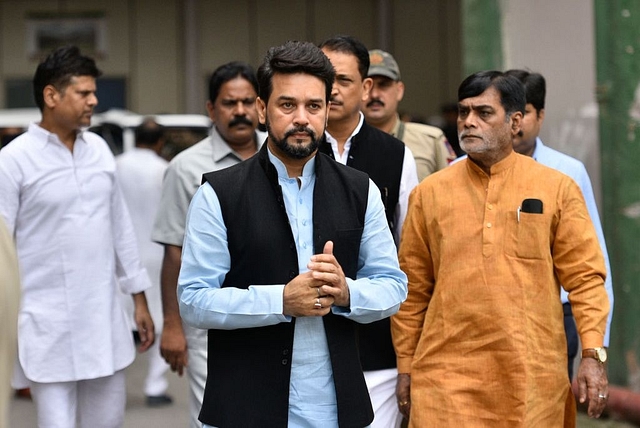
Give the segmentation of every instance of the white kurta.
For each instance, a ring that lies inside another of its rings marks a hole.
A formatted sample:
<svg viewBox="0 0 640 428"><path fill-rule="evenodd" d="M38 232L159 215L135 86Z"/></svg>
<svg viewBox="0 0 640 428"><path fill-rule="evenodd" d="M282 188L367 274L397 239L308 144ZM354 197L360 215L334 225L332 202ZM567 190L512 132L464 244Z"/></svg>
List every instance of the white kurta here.
<svg viewBox="0 0 640 428"><path fill-rule="evenodd" d="M136 148L116 157L117 175L122 192L135 230L141 262L147 271L153 286L145 292L150 312L157 332L161 331L163 320L160 284L160 278L162 262L164 252L163 246L151 240L151 234L153 227L153 223L160 205L163 178L168 164L166 160L156 154L153 150L144 148ZM123 305L132 316L133 314L133 300L129 295L124 295ZM136 328L131 315L132 328Z"/></svg>
<svg viewBox="0 0 640 428"><path fill-rule="evenodd" d="M116 290L116 273L122 289L128 293L141 292L150 286L148 275L140 265L135 235L115 177L115 161L106 143L96 134L85 132L79 133L72 153L54 135L32 123L27 131L0 151L0 211L16 240L22 285L22 302L18 324L19 360L28 379L41 383L71 381L108 376L133 362L135 349Z"/></svg>

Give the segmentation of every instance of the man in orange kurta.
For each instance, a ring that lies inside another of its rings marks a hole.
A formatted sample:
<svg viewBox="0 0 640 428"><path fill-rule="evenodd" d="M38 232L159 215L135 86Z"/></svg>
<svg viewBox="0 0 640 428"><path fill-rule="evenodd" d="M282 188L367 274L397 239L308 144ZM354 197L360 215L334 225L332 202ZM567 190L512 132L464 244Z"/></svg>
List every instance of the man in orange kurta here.
<svg viewBox="0 0 640 428"><path fill-rule="evenodd" d="M425 179L413 192L399 250L401 267L409 278L409 297L392 320L392 332L398 360L398 405L405 416L410 417L410 427L552 427L575 426L575 405L566 369L567 360L562 308L559 298L561 283L569 293L583 348L602 348L609 305L604 283L606 272L597 237L578 186L567 176L512 151L512 139L519 131L525 104L524 90L520 82L499 72L477 72L460 85L458 130L462 147L469 157ZM589 400L589 416L599 417L606 403L608 388L605 366L594 358L583 358L578 373L581 401Z"/></svg>

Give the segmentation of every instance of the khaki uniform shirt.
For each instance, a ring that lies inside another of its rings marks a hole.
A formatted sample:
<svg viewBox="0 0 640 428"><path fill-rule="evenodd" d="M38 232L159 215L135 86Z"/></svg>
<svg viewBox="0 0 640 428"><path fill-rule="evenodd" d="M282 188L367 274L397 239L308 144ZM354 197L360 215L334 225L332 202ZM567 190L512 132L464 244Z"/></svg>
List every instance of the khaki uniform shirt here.
<svg viewBox="0 0 640 428"><path fill-rule="evenodd" d="M400 265L410 281L408 298L391 321L399 373L411 373L411 427L558 427L575 425L575 404L568 379L566 346L559 284L563 284L569 294L583 348L602 347L609 305L604 285L605 267L597 237L579 188L568 176L539 164L532 159L513 153L493 166L489 177L468 158L423 181L412 194L399 252ZM541 214L523 212L518 209L527 198L541 199L543 206Z"/></svg>
<svg viewBox="0 0 640 428"><path fill-rule="evenodd" d="M455 159L455 153L450 151L443 133L439 128L423 124L415 123L402 123L398 117L396 123L390 134L399 139L410 149L415 159L419 181L422 181L427 176L448 166L449 162ZM401 126L405 129L401 132Z"/></svg>

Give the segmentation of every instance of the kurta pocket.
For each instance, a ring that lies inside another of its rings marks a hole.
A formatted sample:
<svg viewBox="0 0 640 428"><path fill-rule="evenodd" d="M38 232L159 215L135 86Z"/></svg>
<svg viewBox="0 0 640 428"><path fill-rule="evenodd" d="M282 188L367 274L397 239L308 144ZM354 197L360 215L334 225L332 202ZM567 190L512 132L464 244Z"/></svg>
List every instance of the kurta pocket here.
<svg viewBox="0 0 640 428"><path fill-rule="evenodd" d="M519 217L519 222L516 215L508 220L510 232L506 235L505 249L505 253L510 256L527 259L542 259L550 256L551 247L550 238L550 218L544 214L536 214L520 212Z"/></svg>

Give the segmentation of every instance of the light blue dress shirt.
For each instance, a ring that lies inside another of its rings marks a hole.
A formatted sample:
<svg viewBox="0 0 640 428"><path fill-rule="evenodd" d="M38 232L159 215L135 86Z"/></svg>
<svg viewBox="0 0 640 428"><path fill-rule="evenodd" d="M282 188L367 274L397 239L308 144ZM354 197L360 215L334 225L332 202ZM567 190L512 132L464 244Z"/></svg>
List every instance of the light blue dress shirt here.
<svg viewBox="0 0 640 428"><path fill-rule="evenodd" d="M541 140L537 137L536 146L531 157L541 164L559 171L570 177L577 183L581 190L590 216L596 232L605 262L607 276L604 284L609 298L610 307L604 341L604 346L609 346L610 327L612 318L614 301L610 264L604 236L594 195L590 179L585 167L582 162L565 154L544 145ZM568 293L563 289L561 289L561 298L563 303L568 302Z"/></svg>
<svg viewBox="0 0 640 428"><path fill-rule="evenodd" d="M265 326L291 321L291 317L283 315L283 290L286 284L255 284L246 289L221 286L230 267L226 228L216 193L209 184L204 184L196 193L189 208L178 289L178 294L181 316L188 324L205 329L233 329ZM394 314L407 296L407 277L399 268L395 245L389 229L378 188L370 181L365 223L361 241L357 275L355 279L347 278L350 294L350 308L333 307L332 312L361 323L373 322ZM296 320L294 337L289 398L289 427L338 427L337 407L329 352L322 317L301 317ZM289 178L284 164L269 152L269 158L276 168L297 250L300 274L308 271L307 265L314 252L313 237L313 193L315 182L315 159L310 160L305 166L301 177Z"/></svg>

